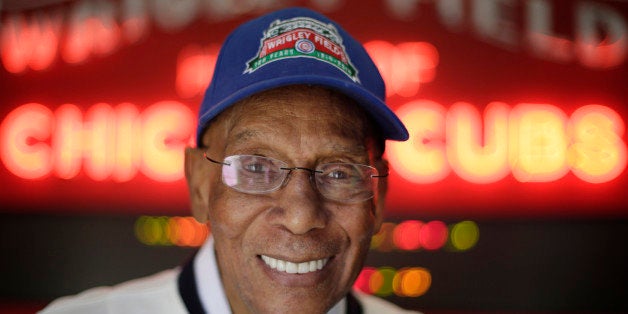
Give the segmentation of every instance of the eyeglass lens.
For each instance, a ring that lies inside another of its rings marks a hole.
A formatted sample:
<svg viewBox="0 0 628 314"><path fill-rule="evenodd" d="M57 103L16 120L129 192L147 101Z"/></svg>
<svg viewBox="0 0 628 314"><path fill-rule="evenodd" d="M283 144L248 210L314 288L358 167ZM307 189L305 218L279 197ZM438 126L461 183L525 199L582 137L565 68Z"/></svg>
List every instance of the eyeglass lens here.
<svg viewBox="0 0 628 314"><path fill-rule="evenodd" d="M258 194L269 193L280 188L293 169L285 169L289 166L284 162L273 158L251 155L234 155L225 158L222 169L222 177L224 184L240 192L252 194ZM373 197L375 184L373 176L377 176L377 169L366 165L343 163L329 163L318 165L314 172L314 180L317 188L323 197L336 201L350 203L365 201Z"/></svg>

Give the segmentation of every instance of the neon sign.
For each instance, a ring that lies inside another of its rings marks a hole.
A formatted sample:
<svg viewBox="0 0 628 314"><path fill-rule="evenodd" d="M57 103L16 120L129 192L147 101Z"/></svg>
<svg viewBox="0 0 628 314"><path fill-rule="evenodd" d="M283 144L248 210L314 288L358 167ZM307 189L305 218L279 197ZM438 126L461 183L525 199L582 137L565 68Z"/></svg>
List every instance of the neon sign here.
<svg viewBox="0 0 628 314"><path fill-rule="evenodd" d="M6 116L0 127L0 157L8 170L16 176L26 179L40 179L51 175L63 179L74 179L82 169L89 178L95 181L112 180L116 182L125 182L134 178L139 172L157 182L172 182L182 178L182 150L185 143L192 143L192 129L195 123L194 116L190 109L181 103L164 101L153 105L142 112L134 104L124 103L115 107L102 103L96 104L86 110L85 115L76 105L64 104L53 111L44 105L33 103L23 104ZM389 81L388 95L413 96L418 92L420 85L433 80L438 62L438 51L431 44L423 42L407 42L396 45L383 41L370 41L365 46L380 68L384 79ZM181 98L191 98L202 94L210 80L219 49L218 45L201 46L189 45L181 50L178 57L175 89ZM76 48L77 53L83 50Z"/></svg>
<svg viewBox="0 0 628 314"><path fill-rule="evenodd" d="M402 106L397 112L410 131L411 139L407 142L390 142L388 157L392 166L403 178L414 183L425 184L437 182L445 178L452 171L465 180L474 183L492 183L500 180L510 173L520 182L551 182L561 178L569 171L585 182L602 183L614 180L626 167L626 145L623 141L625 126L620 116L610 108L600 105L590 105L579 108L568 118L562 110L550 104L519 104L512 108L503 103L495 102L488 105L484 114L484 133L479 112L475 107L467 103L456 103L448 111L440 104L427 100L417 100Z"/></svg>
<svg viewBox="0 0 628 314"><path fill-rule="evenodd" d="M628 178L626 175L626 112L620 96L626 48L625 9L591 2L559 6L551 1L538 1L520 6L474 3L472 6L427 6L419 11L416 4L386 3L399 19L382 29L366 24L357 33L362 39L387 34L364 45L385 78L390 105L401 116L413 133L408 143L391 142L386 153L391 165L390 190L387 205L395 214L421 210L421 215L508 214L543 215L566 213L574 208L582 214L621 213L626 208L621 196ZM213 17L209 22L196 20L200 11L166 4L155 7L133 6L141 2L78 1L59 10L42 9L41 12L8 12L0 29L0 58L7 92L3 95L4 110L0 118L0 177L5 187L4 195L0 197L10 210L130 211L162 215L166 212L177 215L188 211L183 178L183 146L193 143L194 111L212 75L219 48L217 43L230 23L221 23L237 17L253 8L239 6L237 11L218 12L215 6L204 11ZM391 243L400 248L430 247L430 243L403 237L404 230L430 230L413 221L390 232ZM126 76L128 67L137 78L146 78L147 89L133 88ZM170 44L175 32L194 25L194 31L178 31L176 44L167 49L152 49L167 40ZM98 87L103 81L116 87L101 98ZM516 86L501 83L500 78L527 73L516 78ZM555 88L549 89L535 81L542 74ZM99 66L121 69L100 77ZM337 10L339 20L352 20L345 10ZM157 62L164 66L152 69L150 78L142 72ZM149 55L141 60L129 60L128 56ZM488 74L476 81L473 75ZM104 205L94 210L92 202ZM67 201L70 195L74 201L69 207ZM609 89L599 88L606 81ZM420 38L431 42L410 41Z"/></svg>
<svg viewBox="0 0 628 314"><path fill-rule="evenodd" d="M135 105L126 102L115 107L102 103L90 107L84 115L77 106L69 104L62 105L53 112L48 107L35 103L24 104L7 115L0 126L0 156L6 168L16 176L26 179L39 179L52 175L64 179L71 179L77 176L82 168L86 175L95 182L110 179L116 182L123 182L131 180L140 172L155 181L164 182L176 181L182 178L183 148L191 141L195 123L195 115L187 106L175 101L164 101L153 104L141 113Z"/></svg>
<svg viewBox="0 0 628 314"><path fill-rule="evenodd" d="M512 108L503 103L492 103L485 109L483 133L480 115L476 108L467 103L456 103L448 110L433 101L422 100L406 103L397 112L409 129L412 138L407 142L390 142L388 155L392 168L402 177L414 183L424 184L438 182L453 172L468 182L477 183L489 183L499 181L510 173L520 182L546 182L558 180L570 170L583 181L594 183L607 182L617 177L627 167L626 146L622 139L625 126L620 116L610 108L599 105L591 105L578 108L569 118L557 107L545 104L519 104ZM30 103L20 106L7 115L0 126L0 156L6 168L16 176L26 179L39 179L51 175L64 179L71 179L77 176L82 168L86 175L94 181L112 180L116 182L130 181L139 172L156 181L171 182L182 178L183 160L182 149L192 141L195 116L187 106L175 101L163 101L150 106L141 112L134 104L124 103L115 107L101 103L90 107L84 115L76 105L66 104L53 111L40 104Z"/></svg>

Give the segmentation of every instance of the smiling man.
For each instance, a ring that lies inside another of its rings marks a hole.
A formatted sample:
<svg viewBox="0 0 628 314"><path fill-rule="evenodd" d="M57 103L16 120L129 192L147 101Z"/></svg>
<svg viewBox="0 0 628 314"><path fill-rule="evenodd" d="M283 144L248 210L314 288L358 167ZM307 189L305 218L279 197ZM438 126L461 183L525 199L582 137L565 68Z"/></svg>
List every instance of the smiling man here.
<svg viewBox="0 0 628 314"><path fill-rule="evenodd" d="M335 23L323 16L307 9L293 8L268 14L240 26L226 40L218 58L212 81L201 104L197 136L197 147L186 149L185 170L193 213L197 220L208 224L212 235L189 263L182 267L110 288L93 290L57 301L48 308L47 312L136 313L406 313L403 309L375 297L353 292L351 288L363 265L372 235L378 231L382 218L388 168L382 157L387 139L406 140L409 136L404 126L384 102L385 88L380 74L363 47Z"/></svg>

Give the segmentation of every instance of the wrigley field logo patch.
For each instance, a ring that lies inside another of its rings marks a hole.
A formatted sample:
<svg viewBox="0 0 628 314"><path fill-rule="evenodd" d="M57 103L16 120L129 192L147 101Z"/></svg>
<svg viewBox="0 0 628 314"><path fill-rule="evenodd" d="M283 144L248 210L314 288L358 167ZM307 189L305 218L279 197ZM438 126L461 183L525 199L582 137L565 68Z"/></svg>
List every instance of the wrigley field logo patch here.
<svg viewBox="0 0 628 314"><path fill-rule="evenodd" d="M251 73L263 66L272 62L288 58L306 57L316 59L334 66L344 73L355 82L359 82L357 71L351 62L342 43L342 39L333 24L325 24L315 19L304 17L297 17L283 21L279 20L273 21L265 32L257 55L247 62L247 66L244 73Z"/></svg>

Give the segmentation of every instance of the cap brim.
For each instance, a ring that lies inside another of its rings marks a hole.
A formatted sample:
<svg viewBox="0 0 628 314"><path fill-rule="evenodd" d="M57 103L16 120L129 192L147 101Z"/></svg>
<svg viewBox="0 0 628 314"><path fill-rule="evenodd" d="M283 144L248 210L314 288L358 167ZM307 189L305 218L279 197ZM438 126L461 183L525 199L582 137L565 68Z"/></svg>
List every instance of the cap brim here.
<svg viewBox="0 0 628 314"><path fill-rule="evenodd" d="M199 127L203 129L199 135L206 129L210 121L227 108L237 102L255 94L280 87L292 85L300 85L304 84L313 85L324 86L340 92L345 95L353 99L362 107L378 126L384 138L399 141L406 141L409 137L408 131L399 119L388 107L384 102L362 87L360 85L331 77L316 75L296 75L294 76L287 76L263 80L240 89L226 98L199 117ZM200 136L197 140L200 144Z"/></svg>

